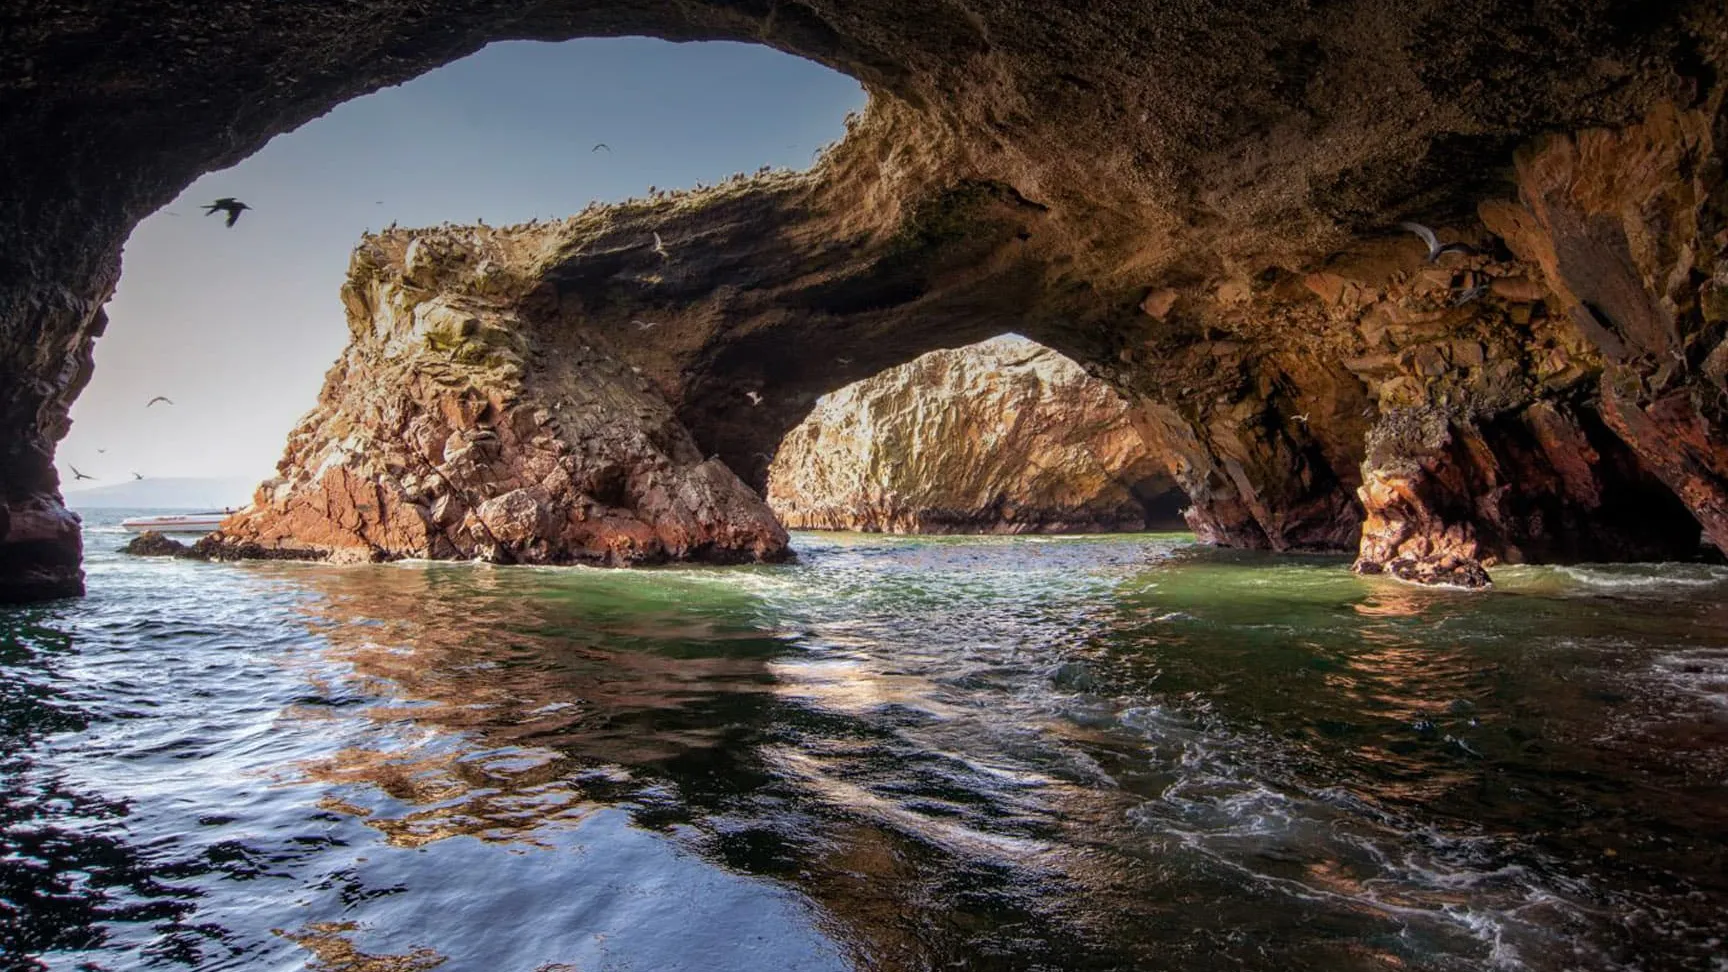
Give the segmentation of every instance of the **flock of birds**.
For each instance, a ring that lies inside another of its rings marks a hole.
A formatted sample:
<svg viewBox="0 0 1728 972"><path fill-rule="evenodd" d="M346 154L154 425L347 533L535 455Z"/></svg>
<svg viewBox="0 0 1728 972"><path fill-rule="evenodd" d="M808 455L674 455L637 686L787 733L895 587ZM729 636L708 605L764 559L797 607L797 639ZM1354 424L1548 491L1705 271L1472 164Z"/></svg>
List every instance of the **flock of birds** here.
<svg viewBox="0 0 1728 972"><path fill-rule="evenodd" d="M99 481L99 477L84 473L74 465L68 462L68 469L72 472L75 482L84 480ZM145 408L147 409L161 402L172 407L175 403L165 396L158 395L151 398L146 404ZM142 481L147 477L133 470L131 474L133 481ZM97 448L97 454L106 454L107 449Z"/></svg>

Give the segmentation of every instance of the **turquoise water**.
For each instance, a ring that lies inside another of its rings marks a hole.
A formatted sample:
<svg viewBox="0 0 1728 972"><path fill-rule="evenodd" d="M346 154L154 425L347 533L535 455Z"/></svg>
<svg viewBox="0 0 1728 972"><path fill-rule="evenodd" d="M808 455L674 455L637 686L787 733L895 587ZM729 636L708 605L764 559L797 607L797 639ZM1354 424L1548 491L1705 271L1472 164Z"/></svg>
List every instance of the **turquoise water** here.
<svg viewBox="0 0 1728 972"><path fill-rule="evenodd" d="M120 557L116 514L88 522L89 598L0 613L0 949L17 968L657 970L898 969L1716 969L1728 963L1728 568L1689 565L1504 569L1489 594L1426 591L1348 574L1343 561L1210 551L1175 535L1098 538L897 538L802 534L791 566L627 572L421 564L356 567L202 564Z"/></svg>

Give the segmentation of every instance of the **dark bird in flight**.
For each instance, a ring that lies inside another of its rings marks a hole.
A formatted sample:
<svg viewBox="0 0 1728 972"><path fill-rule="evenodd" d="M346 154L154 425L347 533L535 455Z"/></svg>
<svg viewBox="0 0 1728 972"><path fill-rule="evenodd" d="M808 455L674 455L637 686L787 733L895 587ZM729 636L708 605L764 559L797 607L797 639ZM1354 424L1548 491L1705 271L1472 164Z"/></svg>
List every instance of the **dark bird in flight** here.
<svg viewBox="0 0 1728 972"><path fill-rule="evenodd" d="M612 151L609 145L603 143L596 143L591 150L591 154L599 151L603 149L609 153Z"/></svg>
<svg viewBox="0 0 1728 972"><path fill-rule="evenodd" d="M231 197L223 197L204 207L206 216L212 215L219 211L227 213L226 226L233 227L240 216L241 212L251 208L246 204Z"/></svg>
<svg viewBox="0 0 1728 972"><path fill-rule="evenodd" d="M1438 262L1439 257L1446 252L1474 253L1474 248L1462 243L1441 244L1433 230L1422 224L1411 222L1401 222L1401 228L1416 235L1423 240L1428 249L1427 262L1431 264Z"/></svg>
<svg viewBox="0 0 1728 972"><path fill-rule="evenodd" d="M74 475L75 481L82 480L95 480L95 477L85 474L75 468L77 467L69 465L69 467Z"/></svg>
<svg viewBox="0 0 1728 972"><path fill-rule="evenodd" d="M147 402L147 408L152 406L159 401L170 405L176 404L165 396L159 396L154 397Z"/></svg>
<svg viewBox="0 0 1728 972"><path fill-rule="evenodd" d="M98 448L96 451L100 454L105 454L107 450L106 449Z"/></svg>
<svg viewBox="0 0 1728 972"><path fill-rule="evenodd" d="M145 477L135 472L131 473L135 481L142 481Z"/></svg>

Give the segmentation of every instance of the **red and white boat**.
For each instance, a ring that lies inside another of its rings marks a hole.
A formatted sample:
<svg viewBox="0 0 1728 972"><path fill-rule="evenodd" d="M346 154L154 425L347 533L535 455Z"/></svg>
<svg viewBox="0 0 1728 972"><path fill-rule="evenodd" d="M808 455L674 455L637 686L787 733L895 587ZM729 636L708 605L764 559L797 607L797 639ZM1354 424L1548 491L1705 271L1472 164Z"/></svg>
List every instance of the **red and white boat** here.
<svg viewBox="0 0 1728 972"><path fill-rule="evenodd" d="M191 533L204 534L216 530L223 520L236 511L231 508L218 511L139 517L122 520L120 525L127 531L137 533L152 531L163 533Z"/></svg>

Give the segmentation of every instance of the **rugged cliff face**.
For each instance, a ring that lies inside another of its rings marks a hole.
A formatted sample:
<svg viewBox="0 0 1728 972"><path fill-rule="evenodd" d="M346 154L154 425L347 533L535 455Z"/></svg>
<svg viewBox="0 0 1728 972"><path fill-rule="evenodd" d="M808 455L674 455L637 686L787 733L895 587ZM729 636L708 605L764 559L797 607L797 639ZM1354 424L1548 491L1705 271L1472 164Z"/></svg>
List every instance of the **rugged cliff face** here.
<svg viewBox="0 0 1728 972"><path fill-rule="evenodd" d="M1718 2L1458 0L1143 4L752 0L454 0L430 14L420 0L235 2L193 12L169 0L70 0L12 15L0 61L0 407L0 598L78 591L77 542L50 464L118 273L118 250L134 223L193 179L340 102L469 53L491 39L629 35L760 41L855 75L871 90L872 110L812 173L622 206L602 229L568 239L539 282L545 306L502 310L603 334L639 318L664 323L662 345L607 347L623 367L640 367L699 447L759 486L766 454L817 396L920 354L1012 329L1072 357L1134 399L1193 501L1195 527L1218 541L1276 548L1360 546L1362 568L1468 581L1496 557L1681 555L1689 550L1679 503L1722 543L1725 454L1719 415L1722 105L1728 14ZM1431 265L1397 221L1419 217L1480 251ZM1629 528L1626 511L1649 502L1659 528ZM652 231L672 243L670 260L649 249Z"/></svg>
<svg viewBox="0 0 1728 972"><path fill-rule="evenodd" d="M307 556L346 560L477 557L496 562L631 564L675 559L725 562L784 558L788 537L758 496L718 460L704 458L659 393L635 370L576 334L548 329L523 306L568 228L506 232L479 229L418 233L395 232L369 238L354 253L343 293L352 342L327 378L317 406L292 433L276 479L261 485L253 506L228 520L204 552L218 556Z"/></svg>
<svg viewBox="0 0 1728 972"><path fill-rule="evenodd" d="M1118 531L1170 525L1180 497L1160 458L1152 454L1128 416L1128 405L1112 388L1088 376L1072 362L1023 338L1005 337L958 349L933 352L827 396L783 441L768 472L767 501L784 524L791 528L917 533L1001 533Z"/></svg>

